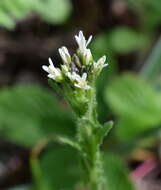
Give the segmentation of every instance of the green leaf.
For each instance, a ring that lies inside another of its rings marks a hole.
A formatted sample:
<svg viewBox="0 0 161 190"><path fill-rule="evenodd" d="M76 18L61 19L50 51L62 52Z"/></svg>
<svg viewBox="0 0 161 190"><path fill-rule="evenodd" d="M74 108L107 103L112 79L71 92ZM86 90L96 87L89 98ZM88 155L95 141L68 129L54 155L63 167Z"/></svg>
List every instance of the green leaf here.
<svg viewBox="0 0 161 190"><path fill-rule="evenodd" d="M11 17L9 16L11 15L6 14L6 13L1 7L0 10L0 25L1 25L5 27L10 30L14 28L14 23Z"/></svg>
<svg viewBox="0 0 161 190"><path fill-rule="evenodd" d="M140 72L140 76L141 76L147 79L152 80L156 79L159 75L161 71L161 39L160 37L156 44L153 48L149 56Z"/></svg>
<svg viewBox="0 0 161 190"><path fill-rule="evenodd" d="M122 141L120 142L125 142L128 147L128 142L130 146L135 144L135 141L138 141L139 143L139 139L144 137L148 135L148 133L146 134L147 131L151 132L152 127L153 128L155 129L154 127L141 125L136 121L134 122L127 118L123 118L123 116L121 119L120 117L116 123L116 134L118 139ZM151 134L153 134L152 132Z"/></svg>
<svg viewBox="0 0 161 190"><path fill-rule="evenodd" d="M154 129L161 123L160 112L161 114L161 94L154 89L150 84L134 75L128 74L124 74L123 76L119 77L112 82L105 92L105 99L107 103L108 103L112 110L118 117L116 133L123 140L128 140L135 137L140 135L147 131Z"/></svg>
<svg viewBox="0 0 161 190"><path fill-rule="evenodd" d="M17 20L21 20L25 18L30 12L33 12L37 14L43 18L47 23L56 24L61 24L66 21L69 17L72 8L71 4L69 0L33 0L35 1L29 0L1 0L0 3L0 25L8 29L13 29L16 24Z"/></svg>
<svg viewBox="0 0 161 190"><path fill-rule="evenodd" d="M107 122L106 122L103 127L99 128L96 134L97 142L97 144L101 145L103 141L104 137L106 137L109 132L112 128L113 126L113 122L111 121Z"/></svg>
<svg viewBox="0 0 161 190"><path fill-rule="evenodd" d="M65 146L55 144L57 145L53 147L53 146L50 147L47 152L45 152L41 159L41 162L40 162L43 175L43 176L48 183L52 189L59 190L63 189L66 190L70 190L75 185L79 182L80 176L78 165L77 155L77 151L69 146Z"/></svg>
<svg viewBox="0 0 161 190"><path fill-rule="evenodd" d="M31 146L35 144L40 140L46 136L51 136L59 134L73 136L75 133L74 123L70 112L67 107L60 104L55 96L50 93L45 89L37 86L14 86L16 87L2 89L0 92L0 124L1 136L4 136L20 144L23 144L27 146Z"/></svg>
<svg viewBox="0 0 161 190"><path fill-rule="evenodd" d="M161 121L160 115L161 109L161 94L160 94L149 84L145 81L134 75L128 74L124 74L123 76L119 77L111 83L109 87L108 86L105 92L105 99L110 106L111 108L118 116L129 119L132 122L136 123L136 125L150 126L154 126L158 125Z"/></svg>
<svg viewBox="0 0 161 190"><path fill-rule="evenodd" d="M112 48L115 52L123 54L128 53L135 51L137 51L141 48L144 47L147 42L147 38L146 37L144 33L144 35L133 30L129 28L124 27L120 27L112 30L109 35L109 39L110 39L109 43L110 43Z"/></svg>
<svg viewBox="0 0 161 190"><path fill-rule="evenodd" d="M117 156L109 152L104 155L104 168L106 177L107 185L106 189L113 190L134 190L133 184L130 182L128 174L128 170L123 163L121 159Z"/></svg>
<svg viewBox="0 0 161 190"><path fill-rule="evenodd" d="M34 6L33 8L41 17L47 21L47 22L56 24L60 24L67 20L71 12L71 4L69 0L45 0L43 1L37 0L34 1Z"/></svg>
<svg viewBox="0 0 161 190"><path fill-rule="evenodd" d="M15 18L20 19L22 19L27 15L28 11L27 7L21 3L21 0L2 0L2 7L6 12L6 14L10 15L12 18L14 22Z"/></svg>

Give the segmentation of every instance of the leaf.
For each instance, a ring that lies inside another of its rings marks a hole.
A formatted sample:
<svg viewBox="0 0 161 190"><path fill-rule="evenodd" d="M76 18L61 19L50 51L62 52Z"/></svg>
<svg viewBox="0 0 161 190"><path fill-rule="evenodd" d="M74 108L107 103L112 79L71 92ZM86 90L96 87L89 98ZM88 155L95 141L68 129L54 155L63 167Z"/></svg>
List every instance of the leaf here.
<svg viewBox="0 0 161 190"><path fill-rule="evenodd" d="M45 1L36 0L34 3L34 5L33 10L34 10L44 19L48 22L50 23L59 24L63 23L69 16L71 12L71 4L69 0L43 0Z"/></svg>
<svg viewBox="0 0 161 190"><path fill-rule="evenodd" d="M105 123L103 127L99 128L96 134L97 142L97 144L101 145L103 141L104 137L106 137L109 132L112 128L113 127L113 123L114 122L110 121L106 123Z"/></svg>
<svg viewBox="0 0 161 190"><path fill-rule="evenodd" d="M128 175L128 170L124 165L121 159L116 155L109 152L105 154L104 153L103 161L104 159L104 164L105 176L106 176L105 180L107 181L107 185L106 189L113 190L134 190L133 184L130 181Z"/></svg>
<svg viewBox="0 0 161 190"><path fill-rule="evenodd" d="M155 129L155 127L152 127L141 125L138 123L138 125L136 120L136 122L132 122L130 119L126 118L119 118L117 122L116 123L116 134L119 140L121 140L121 142L125 142L127 146L130 146L136 143L135 142L135 141L139 142L139 141L138 137L139 138L143 139L143 137L147 137L148 133L147 134L145 133L149 131L152 132L151 130L153 128ZM152 134L154 133L150 133ZM128 144L129 142L129 145Z"/></svg>
<svg viewBox="0 0 161 190"><path fill-rule="evenodd" d="M11 0L13 1L9 0L2 0L2 7L6 12L6 14L10 15L12 18L14 22L15 18L20 19L22 19L27 15L28 11L27 7L21 3L21 0Z"/></svg>
<svg viewBox="0 0 161 190"><path fill-rule="evenodd" d="M10 30L14 28L14 23L10 16L7 14L5 12L1 7L0 10L0 25L4 26L5 27Z"/></svg>
<svg viewBox="0 0 161 190"><path fill-rule="evenodd" d="M160 37L153 48L149 56L140 72L140 76L141 76L149 80L153 80L157 78L159 75L161 71L161 37Z"/></svg>
<svg viewBox="0 0 161 190"><path fill-rule="evenodd" d="M73 186L79 181L80 177L79 175L80 175L78 166L77 153L74 149L69 146L65 146L59 145L56 144L56 146L48 148L48 151L44 153L44 154L42 157L40 162L43 175L43 176L48 183L52 189L58 190L65 189L72 189Z"/></svg>
<svg viewBox="0 0 161 190"><path fill-rule="evenodd" d="M134 75L128 74L124 74L123 76L119 77L111 83L109 87L108 86L105 92L105 98L106 102L110 105L111 109L119 116L125 118L126 118L137 125L149 126L153 127L157 125L161 122L160 116L161 108L161 95L149 84L145 82L145 81Z"/></svg>
<svg viewBox="0 0 161 190"><path fill-rule="evenodd" d="M123 76L119 77L112 82L105 92L105 99L111 108L114 114L118 115L118 119L116 127L116 132L118 137L122 140L129 140L136 137L141 135L148 131L156 128L161 122L160 114L161 112L161 94L154 89L150 84L134 75L130 74L124 74Z"/></svg>
<svg viewBox="0 0 161 190"><path fill-rule="evenodd" d="M109 35L109 39L110 39L109 43L110 43L113 50L114 51L117 53L123 54L128 53L135 51L139 51L137 50L143 47L144 47L147 42L147 38L146 37L144 33L144 35L133 30L129 28L124 27L121 27L113 29Z"/></svg>
<svg viewBox="0 0 161 190"><path fill-rule="evenodd" d="M61 24L67 20L70 14L72 9L71 4L69 0L33 0L35 1L29 0L1 0L0 3L0 25L8 29L14 29L15 26L17 22L17 20L21 20L25 18L29 13L33 12L37 14L42 17L45 22L52 24Z"/></svg>
<svg viewBox="0 0 161 190"><path fill-rule="evenodd" d="M4 136L20 144L23 144L27 146L32 146L40 140L46 136L51 136L59 134L72 136L75 134L75 130L74 126L73 119L68 109L62 106L58 101L56 97L50 93L46 89L36 86L16 86L12 88L7 88L0 90L0 124L1 136Z"/></svg>

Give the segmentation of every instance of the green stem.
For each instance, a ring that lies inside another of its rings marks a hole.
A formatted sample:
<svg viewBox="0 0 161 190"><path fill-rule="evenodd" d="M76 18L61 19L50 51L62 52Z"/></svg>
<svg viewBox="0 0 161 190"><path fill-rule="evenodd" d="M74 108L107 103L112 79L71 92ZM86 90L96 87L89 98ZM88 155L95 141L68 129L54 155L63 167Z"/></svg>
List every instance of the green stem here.
<svg viewBox="0 0 161 190"><path fill-rule="evenodd" d="M96 131L97 131L99 127L101 127L97 119L96 106L95 88L92 88L89 92L88 97L89 101L88 105L88 109L86 113L78 120L78 129L77 133L79 141L81 147L83 152L82 157L82 166L85 178L85 183L90 190L104 190L103 185L104 182L103 167L101 158L101 154L99 149L99 145L97 144L96 135Z"/></svg>

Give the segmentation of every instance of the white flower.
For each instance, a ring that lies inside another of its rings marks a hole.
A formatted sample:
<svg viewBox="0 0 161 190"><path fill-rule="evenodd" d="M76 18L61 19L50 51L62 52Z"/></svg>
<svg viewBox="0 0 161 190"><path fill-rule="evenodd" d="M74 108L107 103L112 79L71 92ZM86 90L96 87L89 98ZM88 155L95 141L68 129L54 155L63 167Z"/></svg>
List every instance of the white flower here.
<svg viewBox="0 0 161 190"><path fill-rule="evenodd" d="M62 59L65 64L69 64L71 61L71 57L69 53L67 48L63 46L63 47L58 49L60 55Z"/></svg>
<svg viewBox="0 0 161 190"><path fill-rule="evenodd" d="M89 64L92 59L92 55L90 49L87 49L84 56L85 56L86 64L87 66Z"/></svg>
<svg viewBox="0 0 161 190"><path fill-rule="evenodd" d="M86 81L87 77L87 73L83 73L82 77L74 72L73 72L71 76L71 80L75 81L74 85L75 87L87 90L91 89L90 88L89 84L88 86L87 83L87 79Z"/></svg>
<svg viewBox="0 0 161 190"><path fill-rule="evenodd" d="M109 65L107 64L105 64L106 60L106 56L102 56L104 57L101 57L98 61L93 63L94 70L96 71L101 70L105 67Z"/></svg>
<svg viewBox="0 0 161 190"><path fill-rule="evenodd" d="M75 35L75 38L78 45L78 51L72 56L69 54L68 49L64 46L58 49L60 55L62 59L63 63L59 68L54 67L52 60L49 57L49 66L47 66L43 65L42 68L48 73L48 77L58 82L68 82L75 87L87 90L91 88L88 78L90 78L90 81L95 80L103 68L104 67L108 65L109 64L105 64L106 60L106 56L101 57L98 61L95 62L92 55L91 50L87 48L92 39L92 35L86 40L84 35L82 31L79 31L78 35ZM91 77L87 78L87 75ZM68 77L68 80L64 80L67 79Z"/></svg>
<svg viewBox="0 0 161 190"><path fill-rule="evenodd" d="M73 82L75 87L87 90L91 89L90 88L89 84L88 86L87 83L87 79L86 81L87 77L87 73L83 73L82 77L76 73L74 72L72 73L68 72L67 75L69 79Z"/></svg>
<svg viewBox="0 0 161 190"><path fill-rule="evenodd" d="M81 77L79 76L81 75L79 75L74 72L70 73L72 72L67 72L66 74L69 79L73 82L75 81L79 81Z"/></svg>
<svg viewBox="0 0 161 190"><path fill-rule="evenodd" d="M78 45L80 52L85 56L87 53L87 47L91 41L92 40L92 36L89 37L87 41L86 40L84 36L82 31L80 31L78 37L76 34L75 37L76 41Z"/></svg>
<svg viewBox="0 0 161 190"><path fill-rule="evenodd" d="M42 66L43 70L44 70L48 73L48 77L59 82L60 81L62 80L62 76L61 72L59 68L55 68L51 59L50 57L49 60L49 66L44 65Z"/></svg>
<svg viewBox="0 0 161 190"><path fill-rule="evenodd" d="M74 72L73 73L69 72L68 71L67 75L69 79L73 82L73 81L77 80L78 76L79 78L80 76Z"/></svg>
<svg viewBox="0 0 161 190"><path fill-rule="evenodd" d="M86 82L87 77L87 73L83 73L82 77L81 78L78 74L79 78L78 76L77 81L79 83L75 83L74 86L85 90L89 90L91 88L88 84L87 86L87 80Z"/></svg>

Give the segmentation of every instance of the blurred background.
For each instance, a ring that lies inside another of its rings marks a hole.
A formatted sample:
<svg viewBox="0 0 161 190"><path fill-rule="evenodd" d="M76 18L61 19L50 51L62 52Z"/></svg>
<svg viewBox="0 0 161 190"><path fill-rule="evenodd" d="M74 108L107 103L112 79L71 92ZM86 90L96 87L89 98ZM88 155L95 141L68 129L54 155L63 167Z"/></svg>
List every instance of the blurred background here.
<svg viewBox="0 0 161 190"><path fill-rule="evenodd" d="M68 147L60 145L51 140L53 135L61 134L74 137L75 131L74 117L70 109L59 95L52 91L47 82L46 74L42 69L42 65L48 64L48 57L52 58L55 65L59 66L61 62L57 49L63 45L67 46L71 54L77 47L73 37L80 30L84 31L85 36L93 35L93 40L90 47L96 60L102 55L106 55L109 65L102 73L97 82L98 113L100 122L103 123L109 120L114 120L115 124L109 136L105 140L102 148L105 152L105 166L109 183L109 190L131 190L135 189L144 190L161 190L161 170L160 166L161 156L161 40L161 0L155 0L40 0L0 0L0 7L0 190L68 190L74 189L81 190L79 183L80 172L77 166L77 158L75 151Z"/></svg>

